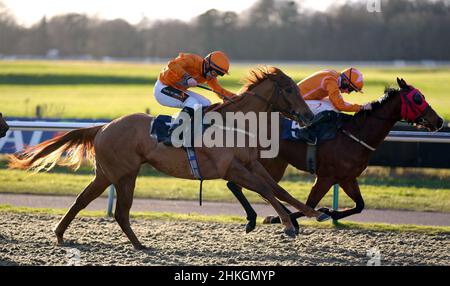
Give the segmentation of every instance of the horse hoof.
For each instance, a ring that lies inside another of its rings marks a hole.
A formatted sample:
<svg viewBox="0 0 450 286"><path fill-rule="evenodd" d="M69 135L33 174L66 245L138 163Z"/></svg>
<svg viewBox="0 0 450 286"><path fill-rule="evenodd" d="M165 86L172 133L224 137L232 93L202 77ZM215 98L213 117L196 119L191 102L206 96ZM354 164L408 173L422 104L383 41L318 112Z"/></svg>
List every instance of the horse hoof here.
<svg viewBox="0 0 450 286"><path fill-rule="evenodd" d="M55 232L56 237L57 241L56 240L56 245L60 246L64 244L64 242L63 235L58 234Z"/></svg>
<svg viewBox="0 0 450 286"><path fill-rule="evenodd" d="M296 236L296 232L295 228L287 228L289 229L285 229L284 232L288 237L295 238Z"/></svg>
<svg viewBox="0 0 450 286"><path fill-rule="evenodd" d="M296 227L295 230L295 234L298 235L299 235L300 231L300 229Z"/></svg>
<svg viewBox="0 0 450 286"><path fill-rule="evenodd" d="M57 235L57 239L56 244L58 246L62 246L64 244L64 240L63 237L58 237Z"/></svg>
<svg viewBox="0 0 450 286"><path fill-rule="evenodd" d="M256 220L251 220L250 222L249 220L246 226L246 233L249 233L255 229L256 225Z"/></svg>
<svg viewBox="0 0 450 286"><path fill-rule="evenodd" d="M318 211L324 213L328 215L331 215L331 210L327 208L323 207L323 208L318 209Z"/></svg>
<svg viewBox="0 0 450 286"><path fill-rule="evenodd" d="M263 220L263 224L272 224L272 220L275 219L275 216L268 216Z"/></svg>
<svg viewBox="0 0 450 286"><path fill-rule="evenodd" d="M145 251L150 249L141 244L137 244L139 245L134 245L134 249L140 251Z"/></svg>
<svg viewBox="0 0 450 286"><path fill-rule="evenodd" d="M323 213L317 217L316 220L319 222L321 222L331 219L331 216L325 213Z"/></svg>

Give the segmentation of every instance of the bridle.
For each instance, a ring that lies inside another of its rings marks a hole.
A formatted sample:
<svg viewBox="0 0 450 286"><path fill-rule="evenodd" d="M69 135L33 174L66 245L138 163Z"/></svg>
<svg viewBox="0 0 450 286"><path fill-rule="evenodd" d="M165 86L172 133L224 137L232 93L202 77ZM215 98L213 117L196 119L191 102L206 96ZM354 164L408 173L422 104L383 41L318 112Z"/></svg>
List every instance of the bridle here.
<svg viewBox="0 0 450 286"><path fill-rule="evenodd" d="M286 105L287 106L291 106L290 102L286 99L286 97L281 95L281 94L284 90L277 81L273 81L274 83L274 92L268 100L264 97L254 92L250 91L247 92L250 93L257 98L262 101L267 105L267 111L271 110L276 112L280 112L281 113L287 117L294 120L297 120L296 116L299 116L301 120L305 122L303 116L299 114L299 115L295 114L295 112L287 109L280 108L274 106L279 106L278 103L280 101L280 97ZM293 87L291 86L291 88L295 88Z"/></svg>
<svg viewBox="0 0 450 286"><path fill-rule="evenodd" d="M424 117L427 111L431 108L422 95L418 89L411 87L409 91L404 91L400 90L401 106L401 120L412 124L414 123L422 125L426 125L427 121ZM375 151L376 149L354 135L347 130L343 129L342 132L349 137L355 141L359 143L371 151ZM382 117L372 113L371 117L384 121L389 121L393 120L398 121L398 118ZM361 131L362 125L358 129L358 134L360 129ZM367 112L363 115L366 117Z"/></svg>
<svg viewBox="0 0 450 286"><path fill-rule="evenodd" d="M415 88L411 88L411 90L405 94L400 94L401 96L402 104L401 109L401 113L402 119L406 120L409 123L415 123L424 125L428 121L423 117L431 107L429 105L424 98L420 91Z"/></svg>

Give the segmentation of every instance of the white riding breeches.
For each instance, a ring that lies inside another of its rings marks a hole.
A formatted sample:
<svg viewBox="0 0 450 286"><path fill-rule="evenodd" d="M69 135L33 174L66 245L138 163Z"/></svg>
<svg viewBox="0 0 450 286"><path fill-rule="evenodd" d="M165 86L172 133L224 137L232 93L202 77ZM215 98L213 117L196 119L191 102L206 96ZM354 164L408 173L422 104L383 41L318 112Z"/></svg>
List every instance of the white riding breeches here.
<svg viewBox="0 0 450 286"><path fill-rule="evenodd" d="M154 90L154 96L158 103L164 106L173 107L178 108L189 107L193 109L195 105L207 106L211 105L210 100L203 96L194 92L190 91L181 91L175 88L165 85L158 80L155 85Z"/></svg>
<svg viewBox="0 0 450 286"><path fill-rule="evenodd" d="M318 100L305 100L310 109L313 113L315 115L324 111L330 110L332 111L339 112L329 100L325 98L326 99Z"/></svg>

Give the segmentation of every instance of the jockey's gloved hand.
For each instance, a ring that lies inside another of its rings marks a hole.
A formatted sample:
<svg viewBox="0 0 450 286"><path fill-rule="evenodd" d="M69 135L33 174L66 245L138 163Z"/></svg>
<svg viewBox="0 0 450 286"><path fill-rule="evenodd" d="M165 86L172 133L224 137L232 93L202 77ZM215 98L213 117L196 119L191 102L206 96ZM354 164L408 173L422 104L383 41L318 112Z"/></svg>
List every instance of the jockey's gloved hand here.
<svg viewBox="0 0 450 286"><path fill-rule="evenodd" d="M189 78L187 81L187 86L192 87L194 87L198 85L197 81L193 78Z"/></svg>
<svg viewBox="0 0 450 286"><path fill-rule="evenodd" d="M365 104L361 106L361 110L372 110L372 106L371 103L366 103L368 104Z"/></svg>
<svg viewBox="0 0 450 286"><path fill-rule="evenodd" d="M185 86L186 87L193 87L198 85L197 81L193 78L192 78L190 74L186 73L183 76L181 83L181 85Z"/></svg>

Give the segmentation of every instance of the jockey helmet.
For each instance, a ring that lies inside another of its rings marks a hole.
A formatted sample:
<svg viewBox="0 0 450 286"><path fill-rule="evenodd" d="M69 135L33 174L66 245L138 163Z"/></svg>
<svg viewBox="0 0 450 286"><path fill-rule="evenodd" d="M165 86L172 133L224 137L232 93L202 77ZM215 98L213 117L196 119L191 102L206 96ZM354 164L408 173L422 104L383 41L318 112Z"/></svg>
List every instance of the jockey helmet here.
<svg viewBox="0 0 450 286"><path fill-rule="evenodd" d="M218 75L223 76L224 74L228 74L229 64L229 60L227 56L224 52L220 51L215 51L208 54L205 58L205 60L208 65L210 69L214 70Z"/></svg>
<svg viewBox="0 0 450 286"><path fill-rule="evenodd" d="M354 68L348 68L341 72L341 89L346 89L350 92L355 91L363 93L362 89L364 85L363 76L361 72L358 69Z"/></svg>

